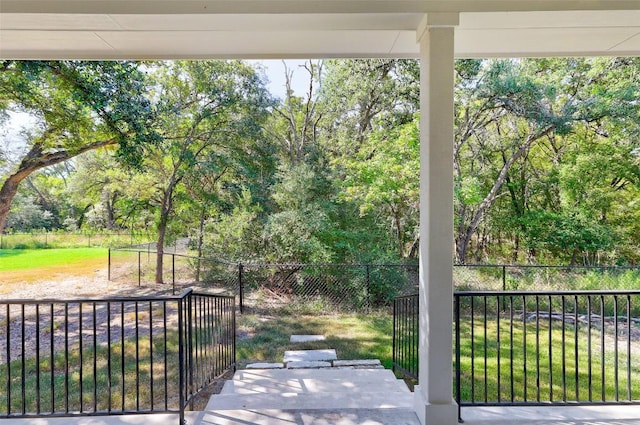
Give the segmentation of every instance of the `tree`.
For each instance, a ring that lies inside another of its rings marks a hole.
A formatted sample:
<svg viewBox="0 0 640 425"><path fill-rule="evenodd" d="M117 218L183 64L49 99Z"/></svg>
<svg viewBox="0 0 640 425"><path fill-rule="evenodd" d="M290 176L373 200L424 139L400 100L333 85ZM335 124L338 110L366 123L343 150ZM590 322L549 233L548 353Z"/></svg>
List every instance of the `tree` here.
<svg viewBox="0 0 640 425"><path fill-rule="evenodd" d="M158 209L157 235L156 283L162 283L164 245L171 216L175 211L176 200L187 194L183 183L195 173L206 174L214 181L218 180L232 168L237 167L239 161L250 161L257 150L261 125L265 118L270 99L264 85L251 67L239 61L210 61L196 62L181 61L159 64L154 71L156 81L159 119L156 125L162 140L144 156L144 171L153 177L152 191L149 195L149 203ZM214 184L209 186L209 190L217 190Z"/></svg>
<svg viewBox="0 0 640 425"><path fill-rule="evenodd" d="M361 144L358 154L350 158L342 158L341 163L345 170L346 179L341 184L343 190L342 195L346 200L355 201L360 205L360 215L373 214L377 220L388 223L388 233L395 242L396 255L400 258L416 258L418 253L419 189L419 142L418 117L411 122L388 130L375 132Z"/></svg>
<svg viewBox="0 0 640 425"><path fill-rule="evenodd" d="M11 203L21 182L35 171L60 163L88 151L104 146L117 145L119 157L130 163L137 163L146 145L157 140L156 134L150 130L153 117L149 102L145 97L146 89L144 74L137 63L127 62L36 61L32 62L0 61L0 109L25 112L37 118L38 126L29 138L27 152L5 178L0 189L0 233L4 228Z"/></svg>

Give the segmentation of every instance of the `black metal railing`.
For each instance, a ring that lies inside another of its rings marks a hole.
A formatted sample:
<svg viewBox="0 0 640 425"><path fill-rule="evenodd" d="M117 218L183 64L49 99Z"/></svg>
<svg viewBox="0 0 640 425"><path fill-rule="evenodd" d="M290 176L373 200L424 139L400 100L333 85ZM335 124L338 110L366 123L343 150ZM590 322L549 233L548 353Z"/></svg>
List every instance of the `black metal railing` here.
<svg viewBox="0 0 640 425"><path fill-rule="evenodd" d="M640 291L575 291L533 292L512 291L508 292L454 292L456 372L455 396L459 406L500 405L640 404Z"/></svg>
<svg viewBox="0 0 640 425"><path fill-rule="evenodd" d="M393 371L404 378L417 381L419 368L418 360L419 356L418 350L419 336L419 298L418 294L414 294L395 298L393 304L393 336L392 359Z"/></svg>
<svg viewBox="0 0 640 425"><path fill-rule="evenodd" d="M235 298L231 296L222 296L197 293L193 293L193 295L185 299L186 306L182 310L184 317L183 321L191 325L182 328L184 333L182 340L185 344L184 357L181 363L184 369L182 376L187 378L184 383L184 395L182 405L187 406L200 391L204 389L218 377L235 366L236 362L235 317Z"/></svg>
<svg viewBox="0 0 640 425"><path fill-rule="evenodd" d="M235 366L235 307L233 297L196 294L189 290L176 297L103 298L68 300L0 300L0 417L27 417L174 412L178 413L182 424L184 410L195 394L214 377Z"/></svg>

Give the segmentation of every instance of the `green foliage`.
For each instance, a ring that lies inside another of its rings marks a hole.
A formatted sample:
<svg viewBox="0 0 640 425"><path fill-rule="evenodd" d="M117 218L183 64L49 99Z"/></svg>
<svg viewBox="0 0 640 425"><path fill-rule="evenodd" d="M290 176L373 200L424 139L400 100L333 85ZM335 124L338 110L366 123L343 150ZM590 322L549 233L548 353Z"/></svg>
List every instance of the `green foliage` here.
<svg viewBox="0 0 640 425"><path fill-rule="evenodd" d="M11 230L17 232L22 232L34 229L51 229L54 217L51 212L43 210L41 206L36 203L33 197L23 195L16 198L12 205L12 209L8 217L6 227Z"/></svg>
<svg viewBox="0 0 640 425"><path fill-rule="evenodd" d="M291 86L285 100L273 101L253 66L238 61L114 62L41 61L31 62L4 61L0 79L0 114L21 110L36 117L37 127L30 130L28 142L35 155L62 151L69 157L93 141L112 141L118 145L89 153L62 167L36 171L21 186L14 210L13 226L94 229L155 229L169 239L189 234L196 250L219 258L264 261L396 262L417 256L419 179L419 66L417 61L374 59L307 62L300 71L310 82L306 93L293 93ZM640 103L640 60L636 58L459 59L455 65L454 215L456 254L459 261L580 263L585 264L634 264L640 261ZM4 151L0 153L3 170L16 168ZM51 221L43 224L45 214L51 214Z"/></svg>
<svg viewBox="0 0 640 425"><path fill-rule="evenodd" d="M325 189L325 182L310 166L303 164L281 168L278 175L278 182L274 187L272 197L279 210L271 214L265 223L263 235L264 258L267 262L278 263L327 263L333 261L332 248L325 243L324 233L331 227L331 223L326 213L326 207L319 196Z"/></svg>

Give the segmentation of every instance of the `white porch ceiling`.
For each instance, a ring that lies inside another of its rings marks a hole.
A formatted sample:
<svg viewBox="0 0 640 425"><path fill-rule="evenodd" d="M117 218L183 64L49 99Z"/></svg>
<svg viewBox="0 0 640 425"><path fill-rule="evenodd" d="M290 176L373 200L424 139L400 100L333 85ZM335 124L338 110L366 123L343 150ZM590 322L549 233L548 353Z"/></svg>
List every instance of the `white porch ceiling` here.
<svg viewBox="0 0 640 425"><path fill-rule="evenodd" d="M390 0L382 1L360 0L202 0L74 0L0 0L0 59L66 59L261 58L356 57L417 57L416 31L426 12L460 12L460 24L456 30L456 57L602 55L640 55L640 0L462 0L414 1Z"/></svg>

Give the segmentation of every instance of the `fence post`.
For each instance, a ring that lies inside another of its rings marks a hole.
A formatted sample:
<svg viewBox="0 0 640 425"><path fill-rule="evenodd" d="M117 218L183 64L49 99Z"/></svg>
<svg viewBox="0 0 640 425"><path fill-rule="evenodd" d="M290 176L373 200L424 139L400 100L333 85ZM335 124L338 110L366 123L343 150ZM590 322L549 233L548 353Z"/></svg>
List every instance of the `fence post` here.
<svg viewBox="0 0 640 425"><path fill-rule="evenodd" d="M397 330L396 332L398 318L397 305L398 301L397 298L394 298L393 303L393 320L392 343L392 371L396 374L397 356L396 354L397 350Z"/></svg>
<svg viewBox="0 0 640 425"><path fill-rule="evenodd" d="M503 265L502 268L502 287L503 291L506 291L506 265Z"/></svg>
<svg viewBox="0 0 640 425"><path fill-rule="evenodd" d="M178 350L179 348L178 357L179 379L179 419L180 425L184 425L185 398L186 400L185 387L186 383L184 361L185 361L184 350L184 343L183 330L184 332L183 304L184 298L180 297L178 300ZM166 353L166 346L165 351Z"/></svg>
<svg viewBox="0 0 640 425"><path fill-rule="evenodd" d="M108 281L111 281L111 248L109 248L108 251Z"/></svg>
<svg viewBox="0 0 640 425"><path fill-rule="evenodd" d="M503 291L506 291L506 265L502 265L502 287ZM506 310L506 300L503 296L503 311Z"/></svg>
<svg viewBox="0 0 640 425"><path fill-rule="evenodd" d="M138 251L138 286L141 286L141 251Z"/></svg>
<svg viewBox="0 0 640 425"><path fill-rule="evenodd" d="M175 254L176 253L172 254L172 294L175 295Z"/></svg>
<svg viewBox="0 0 640 425"><path fill-rule="evenodd" d="M193 399L192 397L194 393L194 376L193 353L193 307L192 300L193 296L192 292L188 297L187 304L188 312L187 310L188 330L188 339L187 343L188 351L189 378L189 395L191 408L193 409Z"/></svg>
<svg viewBox="0 0 640 425"><path fill-rule="evenodd" d="M244 295L243 272L244 267L242 263L238 263L238 271L239 293L239 306L240 312L242 315L243 311L243 299Z"/></svg>
<svg viewBox="0 0 640 425"><path fill-rule="evenodd" d="M370 270L370 265L368 264L364 267L366 267L366 291L367 307L367 311L369 312L371 308L371 291Z"/></svg>
<svg viewBox="0 0 640 425"><path fill-rule="evenodd" d="M462 423L463 421L461 417L461 409L460 405L461 401L461 367L460 363L461 359L460 346L460 297L454 295L454 304L455 326L455 361L456 365L455 370L455 376L456 384L455 388L456 394L456 402L458 406L458 422ZM472 363L474 360L472 358Z"/></svg>

